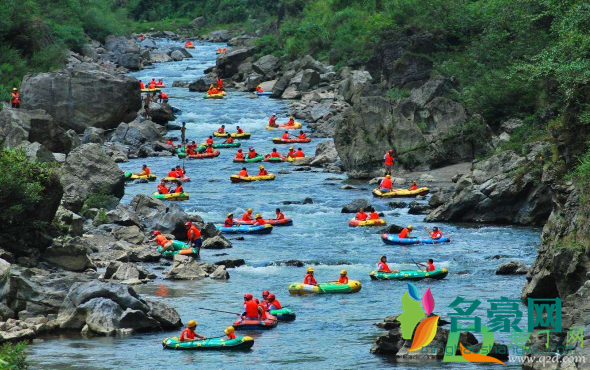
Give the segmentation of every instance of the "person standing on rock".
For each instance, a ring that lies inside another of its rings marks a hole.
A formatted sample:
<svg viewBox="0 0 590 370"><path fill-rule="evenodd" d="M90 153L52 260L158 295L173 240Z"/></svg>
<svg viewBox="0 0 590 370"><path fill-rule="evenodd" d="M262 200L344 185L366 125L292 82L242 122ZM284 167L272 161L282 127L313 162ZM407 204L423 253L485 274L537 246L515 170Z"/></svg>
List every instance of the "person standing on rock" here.
<svg viewBox="0 0 590 370"><path fill-rule="evenodd" d="M158 101L161 102L165 103L167 104L169 100L168 96L165 92L161 91L158 97Z"/></svg>
<svg viewBox="0 0 590 370"><path fill-rule="evenodd" d="M391 175L392 173L393 168L394 164L394 159L393 150L389 150L389 151L385 153L384 158L385 174L387 175Z"/></svg>
<svg viewBox="0 0 590 370"><path fill-rule="evenodd" d="M185 228L187 231L187 235L188 241L191 246L191 247L196 248L197 252L196 254L198 259L200 254L200 250L202 243L201 233L197 226L193 224L190 221L185 223Z"/></svg>
<svg viewBox="0 0 590 370"><path fill-rule="evenodd" d="M151 99L149 94L148 93L144 99L144 118L147 120L151 119L150 118L150 109L149 107Z"/></svg>
<svg viewBox="0 0 590 370"><path fill-rule="evenodd" d="M185 137L186 127L186 122L182 122L182 125L180 130L181 132L181 142L184 143L185 143L186 139Z"/></svg>
<svg viewBox="0 0 590 370"><path fill-rule="evenodd" d="M21 96L19 92L18 93L18 88L14 87L12 90L11 97L11 106L16 109L20 108Z"/></svg>

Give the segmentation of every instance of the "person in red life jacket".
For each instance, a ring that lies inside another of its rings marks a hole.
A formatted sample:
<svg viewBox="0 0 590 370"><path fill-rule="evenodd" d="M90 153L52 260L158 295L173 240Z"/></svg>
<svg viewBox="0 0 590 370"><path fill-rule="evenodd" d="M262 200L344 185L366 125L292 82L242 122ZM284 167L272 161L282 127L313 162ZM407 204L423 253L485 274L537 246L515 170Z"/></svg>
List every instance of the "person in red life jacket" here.
<svg viewBox="0 0 590 370"><path fill-rule="evenodd" d="M385 173L386 175L390 174L391 176L394 163L394 161L393 150L390 150L384 154L384 161Z"/></svg>
<svg viewBox="0 0 590 370"><path fill-rule="evenodd" d="M387 263L387 257L385 256L381 256L380 261L377 265L377 270L381 272L388 272L386 273L392 272L389 267Z"/></svg>
<svg viewBox="0 0 590 370"><path fill-rule="evenodd" d="M262 293L262 298L264 302L268 302L267 299L270 294L271 293L267 290L264 290Z"/></svg>
<svg viewBox="0 0 590 370"><path fill-rule="evenodd" d="M169 193L169 189L166 186L164 181L162 180L160 184L157 187L158 193L161 194L167 194Z"/></svg>
<svg viewBox="0 0 590 370"><path fill-rule="evenodd" d="M270 156L272 158L281 158L281 156L279 152L278 152L276 148L273 148L271 153Z"/></svg>
<svg viewBox="0 0 590 370"><path fill-rule="evenodd" d="M289 120L286 125L289 126L295 126L295 121L293 116L290 116Z"/></svg>
<svg viewBox="0 0 590 370"><path fill-rule="evenodd" d="M228 213L225 220L224 221L224 227L232 227L238 225L234 220L233 218L233 214L232 213Z"/></svg>
<svg viewBox="0 0 590 370"><path fill-rule="evenodd" d="M141 90L145 89L145 85L142 80L139 80L140 89L143 89Z"/></svg>
<svg viewBox="0 0 590 370"><path fill-rule="evenodd" d="M197 257L199 256L202 243L201 233L197 226L192 223L191 221L185 223L185 228L187 231L187 235L188 243L192 246L190 247L196 248L197 252Z"/></svg>
<svg viewBox="0 0 590 370"><path fill-rule="evenodd" d="M180 179L180 178L184 177L184 172L180 166L176 166L175 170L176 174L176 177Z"/></svg>
<svg viewBox="0 0 590 370"><path fill-rule="evenodd" d="M177 173L175 168L173 167L169 172L167 177L176 178L177 178Z"/></svg>
<svg viewBox="0 0 590 370"><path fill-rule="evenodd" d="M260 311L259 306L253 299L253 295L248 293L244 295L244 311L241 315L243 319L250 320L260 320Z"/></svg>
<svg viewBox="0 0 590 370"><path fill-rule="evenodd" d="M366 221L368 217L363 208L360 208L356 215L356 219L359 221Z"/></svg>
<svg viewBox="0 0 590 370"><path fill-rule="evenodd" d="M241 148L239 149L238 150L236 154L235 159L245 159L242 149Z"/></svg>
<svg viewBox="0 0 590 370"><path fill-rule="evenodd" d="M216 83L217 87L219 90L223 90L223 83L222 79L218 76L217 75Z"/></svg>
<svg viewBox="0 0 590 370"><path fill-rule="evenodd" d="M267 170L266 170L263 165L259 166L259 172L258 176L267 176L268 174Z"/></svg>
<svg viewBox="0 0 590 370"><path fill-rule="evenodd" d="M369 218L371 220L378 220L379 218L379 214L375 211L374 211L370 213Z"/></svg>
<svg viewBox="0 0 590 370"><path fill-rule="evenodd" d="M305 155L302 149L303 148L298 148L296 153L295 156L297 158L301 158L305 157Z"/></svg>
<svg viewBox="0 0 590 370"><path fill-rule="evenodd" d="M16 109L20 108L21 96L19 92L18 93L18 88L14 87L12 90L11 97L11 107Z"/></svg>
<svg viewBox="0 0 590 370"><path fill-rule="evenodd" d="M204 340L207 338L204 336L202 336L196 333L195 331L197 324L196 320L190 320L187 325L187 329L186 327L181 333L179 337L179 341L182 342L186 342L200 340Z"/></svg>
<svg viewBox="0 0 590 370"><path fill-rule="evenodd" d="M286 132L283 134L281 138L284 140L288 140L290 139L290 135L288 131L284 131Z"/></svg>
<svg viewBox="0 0 590 370"><path fill-rule="evenodd" d="M220 94L221 92L220 90L213 86L215 85L211 84L207 92L208 95L213 95Z"/></svg>
<svg viewBox="0 0 590 370"><path fill-rule="evenodd" d="M255 158L259 155L258 154L255 150L254 148L250 147L249 150L248 154L248 158L251 159Z"/></svg>
<svg viewBox="0 0 590 370"><path fill-rule="evenodd" d="M156 87L156 83L155 79L152 79L149 84L149 89L155 89Z"/></svg>
<svg viewBox="0 0 590 370"><path fill-rule="evenodd" d="M242 217L242 221L253 221L252 215L253 211L252 208L248 208L246 212L244 213Z"/></svg>
<svg viewBox="0 0 590 370"><path fill-rule="evenodd" d="M306 276L304 278L304 282L302 283L309 285L317 285L317 282L314 277L314 270L312 267L308 267Z"/></svg>
<svg viewBox="0 0 590 370"><path fill-rule="evenodd" d="M380 188L381 192L388 192L392 190L392 184L391 175L387 174L380 184Z"/></svg>
<svg viewBox="0 0 590 370"><path fill-rule="evenodd" d="M248 173L246 168L244 167L239 171L238 176L241 177L248 177Z"/></svg>
<svg viewBox="0 0 590 370"><path fill-rule="evenodd" d="M276 300L276 298L274 294L269 294L267 298L267 308L269 311L272 310L277 310L282 309L282 307L278 300Z"/></svg>
<svg viewBox="0 0 590 370"><path fill-rule="evenodd" d="M166 144L170 146L171 146L171 147L173 150L175 146L172 140L173 139L168 139L167 143Z"/></svg>
<svg viewBox="0 0 590 370"><path fill-rule="evenodd" d="M417 263L418 265L423 266L425 267L427 272L430 272L435 270L436 269L433 262L433 259L428 259L427 263L425 264L421 263Z"/></svg>
<svg viewBox="0 0 590 370"><path fill-rule="evenodd" d="M206 144L208 145L212 145L213 143L213 138L214 137L210 136L206 139Z"/></svg>
<svg viewBox="0 0 590 370"><path fill-rule="evenodd" d="M185 44L185 48L192 48L194 46L192 42L191 41L187 41Z"/></svg>
<svg viewBox="0 0 590 370"><path fill-rule="evenodd" d="M260 314L260 319L264 321L265 320L268 318L267 313L266 305L263 301L262 304L257 298L253 298L254 302L258 305Z"/></svg>
<svg viewBox="0 0 590 370"><path fill-rule="evenodd" d="M178 183L177 181L176 186L174 190L174 193L178 193L179 194L184 192L182 185L179 181Z"/></svg>
<svg viewBox="0 0 590 370"><path fill-rule="evenodd" d="M263 93L265 91L260 87L262 86L258 85L255 90L255 91L259 93Z"/></svg>
<svg viewBox="0 0 590 370"><path fill-rule="evenodd" d="M287 155L287 156L291 158L295 158L296 152L294 149L295 148L291 146L290 148L289 146L289 151Z"/></svg>
<svg viewBox="0 0 590 370"><path fill-rule="evenodd" d="M217 129L217 133L224 134L225 132L225 125L220 125L222 126Z"/></svg>
<svg viewBox="0 0 590 370"><path fill-rule="evenodd" d="M142 165L142 170L141 172L136 174L136 175L141 176L149 176L151 171L150 171L149 167L145 164Z"/></svg>
<svg viewBox="0 0 590 370"><path fill-rule="evenodd" d="M168 100L168 95L164 92L161 91L159 94L159 102L168 103L169 99Z"/></svg>
<svg viewBox="0 0 590 370"><path fill-rule="evenodd" d="M195 155L195 148L192 144L188 144L190 145L187 145L186 150L186 154L190 156Z"/></svg>
<svg viewBox="0 0 590 370"><path fill-rule="evenodd" d="M398 238L402 239L404 238L408 238L412 237L410 235L411 231L412 233L413 227L412 225L408 225L407 227L402 229L402 231L398 234Z"/></svg>
<svg viewBox="0 0 590 370"><path fill-rule="evenodd" d="M417 190L418 188L416 180L415 179L412 183L412 186L408 189L411 191Z"/></svg>
<svg viewBox="0 0 590 370"><path fill-rule="evenodd" d="M277 126L277 122L276 124L277 118L276 113L273 113L271 117L269 119L268 125L269 127L273 127Z"/></svg>
<svg viewBox="0 0 590 370"><path fill-rule="evenodd" d="M205 153L211 154L214 153L214 150L212 145L207 145Z"/></svg>
<svg viewBox="0 0 590 370"><path fill-rule="evenodd" d="M225 142L231 144L235 142L235 140L231 135L231 134L229 135L228 136Z"/></svg>
<svg viewBox="0 0 590 370"><path fill-rule="evenodd" d="M156 86L160 87L164 86L163 80L161 79L159 79L156 84Z"/></svg>
<svg viewBox="0 0 590 370"><path fill-rule="evenodd" d="M232 325L224 330L224 333L228 336L225 338L229 340L236 339L236 336L234 332L235 332L235 329Z"/></svg>
<svg viewBox="0 0 590 370"><path fill-rule="evenodd" d="M431 232L426 226L424 227L426 231L430 236L430 238L435 240L439 239L443 237L443 234L438 227L434 226Z"/></svg>
<svg viewBox="0 0 590 370"><path fill-rule="evenodd" d="M265 221L260 214L256 214L255 217L256 221L256 225L261 226L265 225L266 223Z"/></svg>
<svg viewBox="0 0 590 370"><path fill-rule="evenodd" d="M286 218L285 217L284 215L278 207L275 212L276 212L276 218L274 219L278 220L282 220Z"/></svg>
<svg viewBox="0 0 590 370"><path fill-rule="evenodd" d="M153 230L152 235L154 237L153 241L155 241L164 251L169 250L171 251L174 250L173 246L172 241L169 240L163 235L158 231L154 231Z"/></svg>
<svg viewBox="0 0 590 370"><path fill-rule="evenodd" d="M303 132L305 131L300 131L299 137L297 138L302 139L306 139L307 137L305 133Z"/></svg>
<svg viewBox="0 0 590 370"><path fill-rule="evenodd" d="M241 128L239 127L241 126L237 126L236 129L237 134L243 134L244 132L245 131Z"/></svg>
<svg viewBox="0 0 590 370"><path fill-rule="evenodd" d="M347 276L347 271L345 270L341 270L340 272L340 276L338 282L338 283L343 284L347 284L349 280Z"/></svg>
<svg viewBox="0 0 590 370"><path fill-rule="evenodd" d="M146 39L145 38L145 37L142 33L140 36L139 34L139 39L142 40Z"/></svg>

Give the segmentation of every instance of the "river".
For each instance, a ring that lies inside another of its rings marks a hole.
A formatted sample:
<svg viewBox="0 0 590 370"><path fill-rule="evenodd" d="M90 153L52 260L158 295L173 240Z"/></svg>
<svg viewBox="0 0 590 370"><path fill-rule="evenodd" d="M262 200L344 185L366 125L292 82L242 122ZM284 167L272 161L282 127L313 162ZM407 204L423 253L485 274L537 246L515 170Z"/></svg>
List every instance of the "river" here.
<svg viewBox="0 0 590 370"><path fill-rule="evenodd" d="M61 336L37 340L29 347L32 369L78 369L168 369L177 368L228 369L249 365L259 369L298 369L309 366L319 369L354 369L393 366L400 369L428 368L483 368L487 365L397 362L368 352L376 337L385 332L372 324L389 315L401 312L401 297L408 287L405 282L374 282L368 278L382 254L389 256L390 268L414 268L411 260L422 261L433 257L436 267L446 267L451 272L445 280L414 283L422 293L430 286L435 300L435 312L444 316L453 310L447 306L458 296L483 301L476 313L486 322L487 299L519 299L525 276L496 276L495 270L501 263L515 259L530 265L535 259L540 229L515 227L443 224L439 226L454 242L440 246L393 247L383 244L375 229L348 228L350 216L340 212L343 205L356 198L365 198L386 215L387 222L402 225L412 223L423 234L423 216L408 215L406 210L389 210L386 200L372 199L369 185L361 185L355 190L339 189L344 176L319 171L291 172L295 167L288 163L267 165L270 171L289 170L289 174L278 174L276 181L247 184L230 184L229 175L238 172L241 166L231 162L236 149L222 149L222 154L214 159L185 161L191 181L183 186L190 194L190 201L177 203L188 211L197 213L207 221L221 221L228 211L240 216L249 206L266 216L271 216L277 207L294 220L294 226L277 228L269 235L260 236L246 235L243 241L232 240L234 248L223 250L202 250L201 259L208 262L229 258L244 258L247 265L229 270L231 277L228 281L168 281L161 278L163 270L155 270L160 277L152 283L136 287L139 293L156 297L155 290L164 285L170 290L167 296L159 297L177 309L185 323L191 319L199 320L198 332L208 336L219 336L236 318L231 315L200 310L195 307L202 307L241 312L244 293L251 292L257 297L265 288L276 294L280 303L297 311L297 320L291 323L281 323L274 330L250 334L256 341L250 352L222 352L164 351L161 346L162 338L181 332L139 334L128 337L83 339L78 336ZM258 152L267 153L274 147L270 139L278 134L264 130L268 118L274 111L285 121L287 109L285 102L265 97L251 100L246 93L230 92L224 100L204 100L201 93L190 92L185 88L167 88L173 105L182 109L175 123L187 122L187 138L201 142L222 123L232 130L238 125L253 133L252 140L242 141L245 147L254 146ZM361 280L363 288L359 293L350 295L290 296L287 287L290 282L302 280L306 269L274 265L290 259L297 259L314 264L318 281L335 280L341 269L346 269L350 278ZM180 62L162 63L130 75L139 79L162 78L169 87L174 80L193 81L215 62L217 44L198 43L192 53L194 57ZM137 171L144 162L160 177L180 162L175 156L134 160L121 164L121 169ZM128 184L123 202L129 202L137 193L152 194L156 184ZM282 205L282 201L300 201L309 196L315 203L303 205ZM313 155L318 139L302 146L307 153ZM507 337L496 335L496 341L509 344ZM249 164L250 172L257 172L257 164ZM525 326L526 308L521 306L524 315L521 327ZM180 131L171 131L170 136L180 136ZM506 256L500 259L491 259L495 255Z"/></svg>

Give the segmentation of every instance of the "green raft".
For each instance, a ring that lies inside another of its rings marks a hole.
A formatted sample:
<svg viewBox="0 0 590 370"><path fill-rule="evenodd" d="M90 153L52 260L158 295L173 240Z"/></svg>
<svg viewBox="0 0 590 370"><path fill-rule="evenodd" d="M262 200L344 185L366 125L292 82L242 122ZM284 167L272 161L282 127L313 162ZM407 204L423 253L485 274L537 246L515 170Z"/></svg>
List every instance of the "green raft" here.
<svg viewBox="0 0 590 370"><path fill-rule="evenodd" d="M141 180L145 179L149 181L155 181L157 177L155 177L157 176L152 174L148 175L136 175L129 171L124 173L125 179L125 181Z"/></svg>
<svg viewBox="0 0 590 370"><path fill-rule="evenodd" d="M236 142L232 143L216 143L212 144L212 148L216 149L225 148L233 148L240 147L242 143ZM202 153L206 151L206 146L202 145L199 145L196 150L198 153Z"/></svg>
<svg viewBox="0 0 590 370"><path fill-rule="evenodd" d="M254 344L254 339L248 336L241 337L237 337L233 339L215 338L195 341L179 342L178 337L165 338L162 343L164 349L183 350L246 350L251 349Z"/></svg>
<svg viewBox="0 0 590 370"><path fill-rule="evenodd" d="M438 280L443 279L448 275L448 270L445 268L438 268L433 271L427 272L428 271L410 270L389 273L380 271L373 271L369 274L372 280L411 280L436 279Z"/></svg>
<svg viewBox="0 0 590 370"><path fill-rule="evenodd" d="M360 281L354 280L349 280L349 282L345 284L334 282L319 283L318 285L311 285L300 283L293 283L289 285L288 289L290 294L296 295L315 294L339 294L356 293L361 290L362 287Z"/></svg>
<svg viewBox="0 0 590 370"><path fill-rule="evenodd" d="M296 319L296 315L294 311L290 309L286 308L280 308L282 309L274 310L270 310L269 313L277 318L278 321L293 321Z"/></svg>
<svg viewBox="0 0 590 370"><path fill-rule="evenodd" d="M245 158L245 162L246 162L250 163L263 161L264 157L261 155L259 155L253 158Z"/></svg>
<svg viewBox="0 0 590 370"><path fill-rule="evenodd" d="M181 147L180 148L176 148L175 147L174 152L179 158L183 158L186 157L185 147Z"/></svg>
<svg viewBox="0 0 590 370"><path fill-rule="evenodd" d="M157 250L163 257L172 259L176 254L198 256L198 249L191 247L187 244L177 240L172 240L172 244L174 248L174 251L163 251L163 248L160 246L158 246Z"/></svg>

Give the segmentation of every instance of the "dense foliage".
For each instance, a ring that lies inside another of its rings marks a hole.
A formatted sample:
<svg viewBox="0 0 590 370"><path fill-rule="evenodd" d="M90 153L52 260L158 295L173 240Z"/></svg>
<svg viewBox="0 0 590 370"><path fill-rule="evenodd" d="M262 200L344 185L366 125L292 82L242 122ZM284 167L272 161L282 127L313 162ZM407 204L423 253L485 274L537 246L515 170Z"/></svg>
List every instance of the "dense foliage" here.
<svg viewBox="0 0 590 370"><path fill-rule="evenodd" d="M21 342L15 345L10 343L3 344L0 348L0 370L25 370L29 368L26 358L25 349L25 342Z"/></svg>

